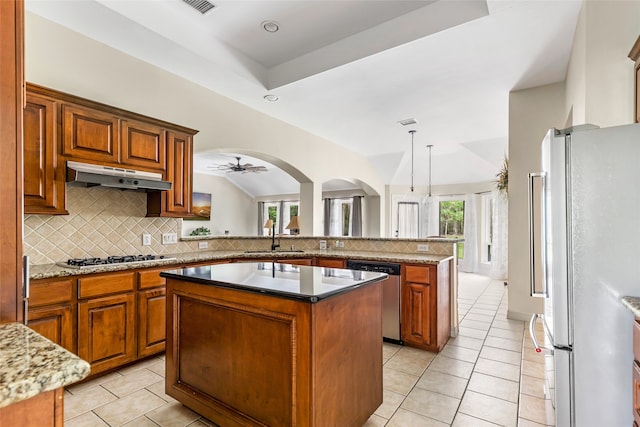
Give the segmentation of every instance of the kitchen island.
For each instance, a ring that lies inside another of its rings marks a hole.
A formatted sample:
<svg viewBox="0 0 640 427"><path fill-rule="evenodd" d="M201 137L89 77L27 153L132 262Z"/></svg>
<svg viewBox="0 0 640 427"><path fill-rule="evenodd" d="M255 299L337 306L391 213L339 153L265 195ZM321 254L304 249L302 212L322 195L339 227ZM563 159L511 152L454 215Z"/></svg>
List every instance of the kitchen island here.
<svg viewBox="0 0 640 427"><path fill-rule="evenodd" d="M358 426L364 424L382 402L382 290L380 282L386 274L274 263L235 263L181 269L161 273L167 280L167 324L166 393L218 424L228 426Z"/></svg>

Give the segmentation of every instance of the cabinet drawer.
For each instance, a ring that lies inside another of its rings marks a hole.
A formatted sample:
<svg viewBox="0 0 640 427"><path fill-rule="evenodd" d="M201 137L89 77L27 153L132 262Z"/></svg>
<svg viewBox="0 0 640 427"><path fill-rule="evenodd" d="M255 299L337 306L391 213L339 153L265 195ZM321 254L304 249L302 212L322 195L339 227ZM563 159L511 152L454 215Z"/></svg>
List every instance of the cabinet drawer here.
<svg viewBox="0 0 640 427"><path fill-rule="evenodd" d="M405 281L410 282L415 282L427 284L431 284L431 268L427 267L409 266L405 266Z"/></svg>
<svg viewBox="0 0 640 427"><path fill-rule="evenodd" d="M61 280L40 282L33 281L30 285L30 289L29 306L34 307L69 302L73 299L73 279L65 279Z"/></svg>
<svg viewBox="0 0 640 427"><path fill-rule="evenodd" d="M334 268L345 268L345 261L341 259L321 258L317 258L316 261L316 265L321 267Z"/></svg>
<svg viewBox="0 0 640 427"><path fill-rule="evenodd" d="M166 285L166 280L164 277L160 277L160 272L171 269L169 266L165 269L159 270L155 270L141 271L137 273L138 277L138 289L145 289L157 287Z"/></svg>
<svg viewBox="0 0 640 427"><path fill-rule="evenodd" d="M101 276L97 276L86 278L78 278L78 298L86 298L135 290L134 289L134 272L126 272L128 273L113 274Z"/></svg>

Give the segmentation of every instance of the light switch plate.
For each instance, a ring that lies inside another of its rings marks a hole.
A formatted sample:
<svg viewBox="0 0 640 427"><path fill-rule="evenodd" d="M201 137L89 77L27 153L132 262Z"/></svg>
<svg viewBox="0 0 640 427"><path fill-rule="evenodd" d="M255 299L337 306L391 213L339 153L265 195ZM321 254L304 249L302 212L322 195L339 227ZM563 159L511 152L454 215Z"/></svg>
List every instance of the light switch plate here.
<svg viewBox="0 0 640 427"><path fill-rule="evenodd" d="M428 252L429 250L429 246L426 244L418 244L417 247L417 251L422 252Z"/></svg>
<svg viewBox="0 0 640 427"><path fill-rule="evenodd" d="M198 242L198 249L204 249L208 248L208 242Z"/></svg>
<svg viewBox="0 0 640 427"><path fill-rule="evenodd" d="M142 235L142 244L143 246L147 246L151 245L151 235L146 233Z"/></svg>

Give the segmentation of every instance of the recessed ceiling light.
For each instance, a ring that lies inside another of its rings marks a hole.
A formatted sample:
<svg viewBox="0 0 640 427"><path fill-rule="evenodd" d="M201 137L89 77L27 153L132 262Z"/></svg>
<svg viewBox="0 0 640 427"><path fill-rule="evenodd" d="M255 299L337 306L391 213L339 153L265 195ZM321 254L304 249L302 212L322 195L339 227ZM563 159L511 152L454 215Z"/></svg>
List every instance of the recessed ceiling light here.
<svg viewBox="0 0 640 427"><path fill-rule="evenodd" d="M277 32L279 29L279 25L276 21L268 20L269 21L265 21L261 24L264 30L268 32L273 33Z"/></svg>
<svg viewBox="0 0 640 427"><path fill-rule="evenodd" d="M268 101L273 102L280 100L278 99L280 98L276 95L272 94L268 94L263 97L263 98Z"/></svg>

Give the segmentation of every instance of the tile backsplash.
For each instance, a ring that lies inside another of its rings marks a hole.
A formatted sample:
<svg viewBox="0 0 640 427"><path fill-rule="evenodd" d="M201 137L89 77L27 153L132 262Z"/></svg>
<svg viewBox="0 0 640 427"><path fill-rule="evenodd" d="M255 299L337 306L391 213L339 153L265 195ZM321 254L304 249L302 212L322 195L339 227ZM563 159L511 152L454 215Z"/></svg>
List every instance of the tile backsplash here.
<svg viewBox="0 0 640 427"><path fill-rule="evenodd" d="M207 241L207 250L222 251L240 251L254 249L268 250L271 242L270 237L236 237L208 236L181 239L182 218L146 218L146 193L97 187L85 188L67 186L67 204L68 215L25 215L23 252L30 257L30 263L38 265L65 261L70 258L98 257L102 258L113 255L132 255L143 254L166 255L201 251L198 247L199 241ZM342 241L341 251L354 251L400 253L416 253L417 244L426 240L375 238L312 237L296 236L278 239L282 249L293 247L299 250L319 250L319 240L326 240L329 251L336 250L335 241ZM428 240L429 254L449 256L453 254L455 245L446 241ZM176 233L178 237L177 244L162 245L162 233ZM151 245L142 246L142 234L151 234Z"/></svg>
<svg viewBox="0 0 640 427"><path fill-rule="evenodd" d="M164 254L177 252L180 245L161 245L161 233L176 233L180 236L181 219L173 218L146 218L146 193L97 187L85 188L67 186L67 204L68 215L24 215L24 254L29 255L33 264L43 264L64 261L70 258L95 257L104 257L112 255L135 254ZM142 233L149 233L153 243L149 246L142 246Z"/></svg>

